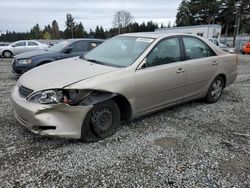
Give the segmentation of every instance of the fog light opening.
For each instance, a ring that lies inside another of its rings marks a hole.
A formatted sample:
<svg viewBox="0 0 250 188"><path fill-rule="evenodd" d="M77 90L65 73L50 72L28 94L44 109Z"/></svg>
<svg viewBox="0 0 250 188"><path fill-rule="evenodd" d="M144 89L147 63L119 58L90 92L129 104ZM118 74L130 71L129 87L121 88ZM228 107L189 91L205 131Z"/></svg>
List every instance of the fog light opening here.
<svg viewBox="0 0 250 188"><path fill-rule="evenodd" d="M31 128L35 131L39 131L50 130L55 130L56 128L56 126L34 126Z"/></svg>

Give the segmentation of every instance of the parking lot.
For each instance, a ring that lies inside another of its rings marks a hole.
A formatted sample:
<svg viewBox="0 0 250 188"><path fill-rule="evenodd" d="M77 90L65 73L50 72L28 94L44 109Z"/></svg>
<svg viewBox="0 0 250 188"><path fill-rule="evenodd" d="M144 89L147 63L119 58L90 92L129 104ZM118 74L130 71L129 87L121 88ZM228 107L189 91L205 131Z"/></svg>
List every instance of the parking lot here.
<svg viewBox="0 0 250 188"><path fill-rule="evenodd" d="M17 80L11 73L11 59L0 59L0 168L0 187L242 187L250 187L250 56L240 56L239 73L237 80L234 84L225 89L221 99L216 104L207 104L202 101L196 101L177 106L154 114L123 125L115 135L102 141L94 143L83 143L79 141L54 138L42 137L31 133L17 122L14 117L10 94L13 87Z"/></svg>

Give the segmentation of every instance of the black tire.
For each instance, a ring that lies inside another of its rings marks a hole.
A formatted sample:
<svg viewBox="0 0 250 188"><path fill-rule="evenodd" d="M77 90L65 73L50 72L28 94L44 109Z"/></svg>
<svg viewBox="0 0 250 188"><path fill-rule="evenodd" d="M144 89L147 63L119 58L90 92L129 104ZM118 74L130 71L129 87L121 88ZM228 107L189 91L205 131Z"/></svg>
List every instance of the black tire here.
<svg viewBox="0 0 250 188"><path fill-rule="evenodd" d="M11 58L13 55L11 51L7 50L6 50L1 54L6 58Z"/></svg>
<svg viewBox="0 0 250 188"><path fill-rule="evenodd" d="M117 104L112 99L107 101L96 104L88 113L83 123L82 128L82 133L81 137L82 141L89 142L95 142L110 136L114 134L119 126L120 126L120 110Z"/></svg>
<svg viewBox="0 0 250 188"><path fill-rule="evenodd" d="M225 82L223 78L220 76L219 76L215 78L211 84L206 95L205 100L206 102L210 103L214 103L218 101L221 96L223 90L225 86Z"/></svg>

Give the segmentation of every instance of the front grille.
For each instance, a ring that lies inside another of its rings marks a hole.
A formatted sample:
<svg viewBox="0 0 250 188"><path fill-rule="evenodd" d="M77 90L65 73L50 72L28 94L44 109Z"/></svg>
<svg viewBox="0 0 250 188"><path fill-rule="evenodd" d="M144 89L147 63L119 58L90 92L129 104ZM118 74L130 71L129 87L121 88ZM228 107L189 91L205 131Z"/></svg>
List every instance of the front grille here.
<svg viewBox="0 0 250 188"><path fill-rule="evenodd" d="M34 91L21 85L20 87L19 85L19 93L21 97L25 98L29 96L29 95Z"/></svg>

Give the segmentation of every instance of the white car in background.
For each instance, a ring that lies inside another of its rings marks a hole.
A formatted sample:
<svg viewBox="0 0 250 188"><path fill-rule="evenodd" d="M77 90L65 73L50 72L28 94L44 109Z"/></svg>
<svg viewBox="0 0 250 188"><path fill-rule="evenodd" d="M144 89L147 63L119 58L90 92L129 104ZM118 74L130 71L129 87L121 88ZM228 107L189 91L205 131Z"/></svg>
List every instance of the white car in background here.
<svg viewBox="0 0 250 188"><path fill-rule="evenodd" d="M224 51L230 53L235 53L235 48L230 47L222 43L216 38L208 38L208 40L215 44L215 45L219 47Z"/></svg>
<svg viewBox="0 0 250 188"><path fill-rule="evenodd" d="M21 40L10 44L7 46L0 46L0 56L2 56L6 58L9 58L18 54L25 52L36 50L45 49L49 47L49 45L41 43L37 41L33 40Z"/></svg>

